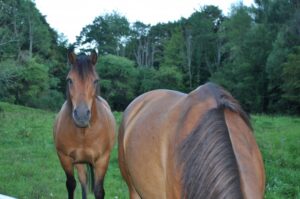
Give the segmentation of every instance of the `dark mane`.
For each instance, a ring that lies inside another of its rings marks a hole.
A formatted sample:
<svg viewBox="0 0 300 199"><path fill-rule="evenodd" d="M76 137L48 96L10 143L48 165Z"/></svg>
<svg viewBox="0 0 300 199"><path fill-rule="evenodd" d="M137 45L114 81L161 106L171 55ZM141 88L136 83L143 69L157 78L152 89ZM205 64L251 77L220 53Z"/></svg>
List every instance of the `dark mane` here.
<svg viewBox="0 0 300 199"><path fill-rule="evenodd" d="M228 109L237 113L240 115L249 127L251 126L247 115L242 109L237 101L226 91L222 88L212 83L209 83L203 86L209 89L208 95L212 95L215 99L217 103L217 107L208 111L196 127L179 146L179 160L182 171L182 175L183 193L182 198L193 199L208 199L231 198L238 199L243 197L241 189L239 172L236 158L234 153L224 115L224 109Z"/></svg>
<svg viewBox="0 0 300 199"><path fill-rule="evenodd" d="M72 70L73 70L77 71L81 79L85 80L88 75L92 73L92 74L95 73L94 67L92 65L90 58L86 54L82 53L78 55L76 59L76 64L72 65L71 71Z"/></svg>

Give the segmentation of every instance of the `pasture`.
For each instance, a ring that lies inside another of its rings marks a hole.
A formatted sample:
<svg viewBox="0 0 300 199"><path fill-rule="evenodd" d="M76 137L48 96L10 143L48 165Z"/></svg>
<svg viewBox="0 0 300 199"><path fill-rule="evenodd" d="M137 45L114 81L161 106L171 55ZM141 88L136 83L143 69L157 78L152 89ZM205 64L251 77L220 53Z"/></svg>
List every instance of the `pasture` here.
<svg viewBox="0 0 300 199"><path fill-rule="evenodd" d="M0 102L0 193L23 199L50 198L61 199L66 198L67 194L65 186L65 175L61 168L53 145L52 130L53 121L55 117L55 113ZM300 158L299 154L300 150L300 118L281 116L252 115L252 121L255 131L256 138L262 152L265 165L267 181L265 198L271 199L282 198L300 198ZM128 198L127 187L121 177L118 166L117 155L117 145L115 145L110 161L108 172L105 181L106 198L111 199L124 199ZM79 182L77 182L76 194L76 198L81 198L81 192ZM121 117L121 113L115 112L114 114L119 124ZM94 198L90 193L89 198Z"/></svg>

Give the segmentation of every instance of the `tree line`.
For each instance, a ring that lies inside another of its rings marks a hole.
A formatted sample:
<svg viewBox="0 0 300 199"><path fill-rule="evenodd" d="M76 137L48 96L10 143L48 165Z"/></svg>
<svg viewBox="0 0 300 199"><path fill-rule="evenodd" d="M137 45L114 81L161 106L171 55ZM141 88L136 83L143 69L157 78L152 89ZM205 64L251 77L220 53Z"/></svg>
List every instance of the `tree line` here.
<svg viewBox="0 0 300 199"><path fill-rule="evenodd" d="M233 5L228 16L225 16L217 6L203 6L186 18L182 18L177 21L157 24L152 26L139 21L130 24L126 17L116 12L108 13L97 17L89 24L84 27L72 46L84 52L96 47L100 55L99 61L96 67L101 79L101 93L109 102L114 110L122 110L138 95L153 89L165 88L188 92L208 81L213 81L223 86L233 94L247 111L255 113L277 113L300 114L300 0L255 0L255 5L247 7L240 3ZM64 98L65 88L65 79L68 69L66 61L66 53L69 45L67 40L52 29L47 23L44 16L37 10L33 2L26 0L0 0L0 100L47 109L57 109L61 104Z"/></svg>

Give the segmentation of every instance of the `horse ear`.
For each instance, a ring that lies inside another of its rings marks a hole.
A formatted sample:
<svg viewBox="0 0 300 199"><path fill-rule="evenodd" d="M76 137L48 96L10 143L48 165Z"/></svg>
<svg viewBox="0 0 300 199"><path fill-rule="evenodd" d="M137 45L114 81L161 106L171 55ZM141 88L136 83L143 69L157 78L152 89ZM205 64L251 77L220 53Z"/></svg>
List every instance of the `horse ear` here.
<svg viewBox="0 0 300 199"><path fill-rule="evenodd" d="M76 60L76 54L72 51L68 51L68 61L71 65L75 64Z"/></svg>
<svg viewBox="0 0 300 199"><path fill-rule="evenodd" d="M94 49L91 53L90 58L91 61L93 66L96 65L98 56L96 51Z"/></svg>

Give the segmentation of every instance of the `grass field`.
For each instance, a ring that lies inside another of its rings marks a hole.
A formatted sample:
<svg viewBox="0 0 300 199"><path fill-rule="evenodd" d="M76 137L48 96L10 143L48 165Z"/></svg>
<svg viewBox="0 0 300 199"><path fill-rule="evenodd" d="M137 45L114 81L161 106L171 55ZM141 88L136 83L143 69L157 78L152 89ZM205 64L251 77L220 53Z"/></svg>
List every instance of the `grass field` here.
<svg viewBox="0 0 300 199"><path fill-rule="evenodd" d="M52 127L55 113L18 106L0 102L0 194L4 194L16 197L22 199L39 199L48 198L61 199L66 198L65 176L59 164L53 144L52 133ZM257 140L262 152L265 164L267 178L266 193L266 198L276 198L280 199L285 198L300 199L300 118L287 117L283 117L260 116L256 115L252 117L252 123L254 127ZM106 198L111 199L124 199L128 198L127 188L120 175L117 159L117 146L115 146L112 155L108 172L105 181ZM77 183L76 198L81 198L81 193L79 183ZM118 122L120 121L121 113L114 113ZM91 193L88 198L93 198Z"/></svg>

